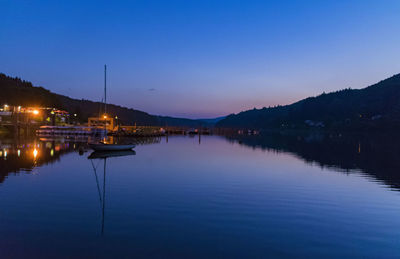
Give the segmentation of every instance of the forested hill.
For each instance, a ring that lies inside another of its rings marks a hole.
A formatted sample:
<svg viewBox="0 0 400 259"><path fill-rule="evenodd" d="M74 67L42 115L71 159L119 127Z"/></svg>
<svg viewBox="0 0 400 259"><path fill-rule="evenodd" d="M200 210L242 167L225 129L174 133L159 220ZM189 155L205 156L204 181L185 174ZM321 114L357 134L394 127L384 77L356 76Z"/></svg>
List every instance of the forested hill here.
<svg viewBox="0 0 400 259"><path fill-rule="evenodd" d="M100 102L95 102L88 100L80 100L57 94L50 91L42 87L34 87L31 82L25 81L18 78L9 77L4 74L0 73L0 105L4 104L37 107L53 107L65 110L72 114L76 113L82 122L87 121L87 118L91 116L97 116L104 105ZM114 115L118 115L119 119L125 124L150 125L162 126L166 125L173 126L185 126L196 127L203 123L197 120L185 119L169 117L155 116L142 111L127 108L112 104L107 104L107 113Z"/></svg>
<svg viewBox="0 0 400 259"><path fill-rule="evenodd" d="M347 89L304 99L290 105L259 109L248 110L235 115L230 115L216 124L217 127L226 128L259 129L298 129L309 128L342 129L358 130L367 129L400 129L400 73L363 89Z"/></svg>

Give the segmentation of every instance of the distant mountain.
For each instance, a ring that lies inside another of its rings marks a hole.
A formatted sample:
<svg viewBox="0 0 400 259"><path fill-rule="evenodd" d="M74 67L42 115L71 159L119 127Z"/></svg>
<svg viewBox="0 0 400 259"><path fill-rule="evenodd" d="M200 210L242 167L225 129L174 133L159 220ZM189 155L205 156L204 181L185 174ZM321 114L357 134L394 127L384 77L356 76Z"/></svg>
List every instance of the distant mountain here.
<svg viewBox="0 0 400 259"><path fill-rule="evenodd" d="M166 116L156 116L158 117L158 121L160 125L173 126L186 126L196 128L201 126L202 127L210 127L214 126L215 122L214 124L212 123L205 122L201 120L197 120L181 118L178 118Z"/></svg>
<svg viewBox="0 0 400 259"><path fill-rule="evenodd" d="M230 115L216 124L216 127L225 128L260 129L297 129L314 128L337 129L362 130L367 129L400 129L400 73L363 89L346 89L339 91L308 98L289 105L258 109L248 110L235 115Z"/></svg>
<svg viewBox="0 0 400 259"><path fill-rule="evenodd" d="M226 118L226 116L222 116L222 117L213 118L209 119L198 119L198 121L200 121L206 124L210 124L214 125L220 121Z"/></svg>
<svg viewBox="0 0 400 259"><path fill-rule="evenodd" d="M87 118L93 116L97 116L103 107L102 102L95 102L88 100L80 100L57 94L50 91L42 87L34 87L31 82L7 76L4 74L0 73L0 105L5 104L26 106L53 107L65 110L72 114L75 113L79 116L77 118L83 122L87 121ZM180 126L197 127L206 123L203 121L151 115L145 112L116 105L112 104L107 104L107 113L114 115L118 115L119 119L125 124L130 125L134 124L152 126L152 125L163 126Z"/></svg>

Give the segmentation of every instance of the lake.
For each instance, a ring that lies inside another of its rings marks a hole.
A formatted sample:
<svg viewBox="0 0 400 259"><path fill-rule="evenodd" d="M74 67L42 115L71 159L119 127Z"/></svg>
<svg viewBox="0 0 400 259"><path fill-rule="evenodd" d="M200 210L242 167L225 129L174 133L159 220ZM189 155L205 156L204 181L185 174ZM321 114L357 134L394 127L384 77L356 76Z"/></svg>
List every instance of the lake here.
<svg viewBox="0 0 400 259"><path fill-rule="evenodd" d="M0 253L2 258L123 257L177 258L310 257L400 257L400 147L395 137L315 132L302 134L273 134L266 136L194 136L174 136L140 140L134 152L117 157L97 158L79 140L47 139L0 139Z"/></svg>

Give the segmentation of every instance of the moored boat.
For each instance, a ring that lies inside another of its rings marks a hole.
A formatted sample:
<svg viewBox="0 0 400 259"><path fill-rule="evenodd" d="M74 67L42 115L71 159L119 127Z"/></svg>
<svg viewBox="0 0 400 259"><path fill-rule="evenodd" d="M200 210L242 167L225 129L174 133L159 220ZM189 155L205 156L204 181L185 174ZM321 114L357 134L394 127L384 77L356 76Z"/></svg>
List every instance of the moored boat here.
<svg viewBox="0 0 400 259"><path fill-rule="evenodd" d="M88 143L89 147L94 150L97 151L118 151L131 150L136 146L133 144L109 144L101 142L97 143Z"/></svg>
<svg viewBox="0 0 400 259"><path fill-rule="evenodd" d="M137 154L134 152L136 151L131 150L125 150L121 151L95 151L89 155L88 159L103 159L111 157L116 157L133 155Z"/></svg>
<svg viewBox="0 0 400 259"><path fill-rule="evenodd" d="M104 130L102 131L105 135L104 140L99 142L89 143L88 144L90 148L96 151L122 151L131 150L136 146L133 144L129 144L107 143L107 130L106 126L107 124L105 121L104 126ZM107 100L106 89L106 64L104 67L104 118L108 118L106 113L107 109L107 105L106 100Z"/></svg>

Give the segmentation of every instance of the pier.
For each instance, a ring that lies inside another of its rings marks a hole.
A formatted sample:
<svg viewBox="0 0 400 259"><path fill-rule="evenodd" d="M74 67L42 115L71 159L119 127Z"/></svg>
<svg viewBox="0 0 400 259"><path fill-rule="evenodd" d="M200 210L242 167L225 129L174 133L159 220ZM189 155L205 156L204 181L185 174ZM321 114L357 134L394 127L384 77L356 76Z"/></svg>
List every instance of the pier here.
<svg viewBox="0 0 400 259"><path fill-rule="evenodd" d="M59 110L55 108L47 108L27 107L3 105L0 109L0 126L4 128L9 132L15 135L26 134L30 132L42 136L76 136L80 135L87 136L94 136L103 134L106 129L107 135L114 136L139 137L155 137L167 135L198 135L196 134L206 135L211 134L211 129L202 127L193 128L182 126L175 126L135 125L121 125L121 120L116 116L105 115L98 117L89 117L87 123L82 123L76 120L77 114L71 115L66 111Z"/></svg>

